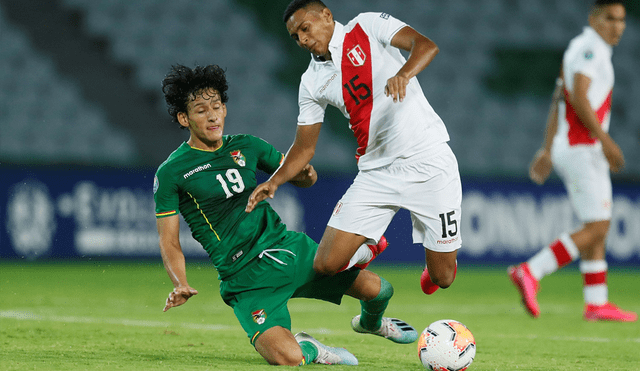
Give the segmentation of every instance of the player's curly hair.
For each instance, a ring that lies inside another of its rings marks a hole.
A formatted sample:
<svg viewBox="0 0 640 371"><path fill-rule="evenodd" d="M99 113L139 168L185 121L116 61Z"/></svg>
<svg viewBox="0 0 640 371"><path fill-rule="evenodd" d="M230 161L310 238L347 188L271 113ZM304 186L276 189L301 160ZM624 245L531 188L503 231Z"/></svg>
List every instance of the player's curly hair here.
<svg viewBox="0 0 640 371"><path fill-rule="evenodd" d="M596 0L594 4L594 6L598 7L603 6L611 5L616 4L620 4L626 7L626 1L624 0Z"/></svg>
<svg viewBox="0 0 640 371"><path fill-rule="evenodd" d="M198 95L209 89L215 89L220 95L221 103L226 103L228 100L227 92L228 88L225 72L222 68L217 65L200 66L196 65L193 69L183 65L178 64L172 66L169 72L162 81L162 89L168 108L168 112L175 123L178 123L177 115L181 112L187 112L188 103Z"/></svg>
<svg viewBox="0 0 640 371"><path fill-rule="evenodd" d="M326 8L326 5L322 1L318 0L293 0L288 6L285 11L283 17L283 22L286 23L289 19L296 11L300 9L305 8L310 5L315 4L319 5L323 8Z"/></svg>

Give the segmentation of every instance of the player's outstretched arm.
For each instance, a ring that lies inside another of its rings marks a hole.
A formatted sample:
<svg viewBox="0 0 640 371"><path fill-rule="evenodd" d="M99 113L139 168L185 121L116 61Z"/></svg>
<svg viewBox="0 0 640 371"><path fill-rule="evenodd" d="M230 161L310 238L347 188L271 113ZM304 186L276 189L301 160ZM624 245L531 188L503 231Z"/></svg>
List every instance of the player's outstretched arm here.
<svg viewBox="0 0 640 371"><path fill-rule="evenodd" d="M319 135L322 123L317 123L312 125L298 125L294 142L285 157L283 162L276 172L271 176L269 180L257 186L250 196L245 211L250 212L254 209L257 204L267 198L273 198L278 187L286 182L290 181L299 176L309 164L315 153L315 149Z"/></svg>
<svg viewBox="0 0 640 371"><path fill-rule="evenodd" d="M179 240L179 215L175 215L157 219L157 225L159 236L161 254L165 268L174 286L174 290L169 295L166 301L163 311L166 311L171 308L182 305L192 296L198 293L196 290L190 287L187 281L184 255Z"/></svg>
<svg viewBox="0 0 640 371"><path fill-rule="evenodd" d="M403 100L406 95L406 87L410 79L417 75L427 67L439 52L438 46L431 40L410 27L406 26L396 33L391 42L391 46L410 52L409 57L404 65L396 74L388 80L385 89L385 94L392 97L395 102Z"/></svg>

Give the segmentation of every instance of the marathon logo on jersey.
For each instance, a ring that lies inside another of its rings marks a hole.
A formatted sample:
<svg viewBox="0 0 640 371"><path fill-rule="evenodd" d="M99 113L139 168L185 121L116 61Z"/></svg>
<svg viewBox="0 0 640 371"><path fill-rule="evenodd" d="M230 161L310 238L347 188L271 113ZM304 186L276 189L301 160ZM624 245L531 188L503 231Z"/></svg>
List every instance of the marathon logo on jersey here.
<svg viewBox="0 0 640 371"><path fill-rule="evenodd" d="M240 150L236 150L231 152L230 153L230 154L235 162L240 166L243 167L246 165L246 159L244 155L242 154Z"/></svg>
<svg viewBox="0 0 640 371"><path fill-rule="evenodd" d="M381 12L380 17L386 20L388 20L390 16L390 14L386 13L382 13Z"/></svg>
<svg viewBox="0 0 640 371"><path fill-rule="evenodd" d="M358 44L352 49L348 51L347 55L349 59L354 66L359 67L364 65L367 57L360 45Z"/></svg>
<svg viewBox="0 0 640 371"><path fill-rule="evenodd" d="M159 187L159 181L157 176L154 176L153 191L154 195L156 193Z"/></svg>
<svg viewBox="0 0 640 371"><path fill-rule="evenodd" d="M265 309L262 309L252 312L252 317L254 321L255 322L260 325L264 324L265 321L267 316L264 310Z"/></svg>
<svg viewBox="0 0 640 371"><path fill-rule="evenodd" d="M201 171L211 168L212 165L210 164L204 164L206 165L199 166L196 168L183 175L184 179L186 179L192 175Z"/></svg>

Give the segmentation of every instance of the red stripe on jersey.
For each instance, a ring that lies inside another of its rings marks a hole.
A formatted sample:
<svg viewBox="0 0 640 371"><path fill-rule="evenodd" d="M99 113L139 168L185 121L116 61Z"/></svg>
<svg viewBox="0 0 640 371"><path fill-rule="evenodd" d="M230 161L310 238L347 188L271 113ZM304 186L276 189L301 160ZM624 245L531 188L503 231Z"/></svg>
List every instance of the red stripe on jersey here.
<svg viewBox="0 0 640 371"><path fill-rule="evenodd" d="M606 270L601 272L593 273L584 273L583 276L583 285L586 286L595 285L606 284L607 279L606 278L607 274Z"/></svg>
<svg viewBox="0 0 640 371"><path fill-rule="evenodd" d="M573 260L570 254L564 245L560 240L557 240L549 246L554 255L556 259L558 267L560 268L572 262Z"/></svg>
<svg viewBox="0 0 640 371"><path fill-rule="evenodd" d="M356 24L353 30L345 35L341 67L342 73L343 96L347 111L350 116L350 120L351 128L357 140L358 146L356 158L358 158L366 153L368 143L372 109L373 105L372 88L372 67L370 43L368 37L359 24Z"/></svg>
<svg viewBox="0 0 640 371"><path fill-rule="evenodd" d="M570 145L587 144L592 144L596 143L596 138L591 136L590 131L583 125L569 99L569 92L565 89L564 91L566 107L566 119L569 125L568 139ZM611 111L612 101L612 90L610 92L602 105L596 112L596 115L599 123L602 124L607 114Z"/></svg>

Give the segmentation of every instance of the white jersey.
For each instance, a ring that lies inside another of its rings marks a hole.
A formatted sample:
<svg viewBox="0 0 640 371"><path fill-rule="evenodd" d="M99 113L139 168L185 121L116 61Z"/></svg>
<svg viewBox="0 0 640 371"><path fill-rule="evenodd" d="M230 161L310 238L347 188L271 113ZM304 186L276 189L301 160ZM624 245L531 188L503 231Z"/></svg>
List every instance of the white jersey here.
<svg viewBox="0 0 640 371"><path fill-rule="evenodd" d="M582 123L568 100L568 95L574 91L574 75L579 73L588 77L591 81L587 94L589 102L597 117L604 131L608 132L610 121L612 92L614 84L614 71L612 63L612 48L592 27L585 27L583 32L571 41L563 57L563 70L565 89L565 99L564 104L560 104L559 111L559 124L557 133L554 139L554 147L556 143L561 149L579 145L596 146L601 145L596 138L591 137L590 132Z"/></svg>
<svg viewBox="0 0 640 371"><path fill-rule="evenodd" d="M385 87L388 79L394 76L406 62L399 49L390 45L395 34L407 25L385 13L362 13L344 26L337 21L329 47L332 60L324 61L314 55L307 70L302 76L299 93L299 108L298 125L310 125L322 122L327 104L337 107L350 121L350 126L357 140L358 146L356 157L360 171L388 165L398 158L405 158L425 152L441 143L447 142L449 138L445 125L427 101L416 77L412 78L407 87L407 94L403 101L394 103L392 97L385 96Z"/></svg>

